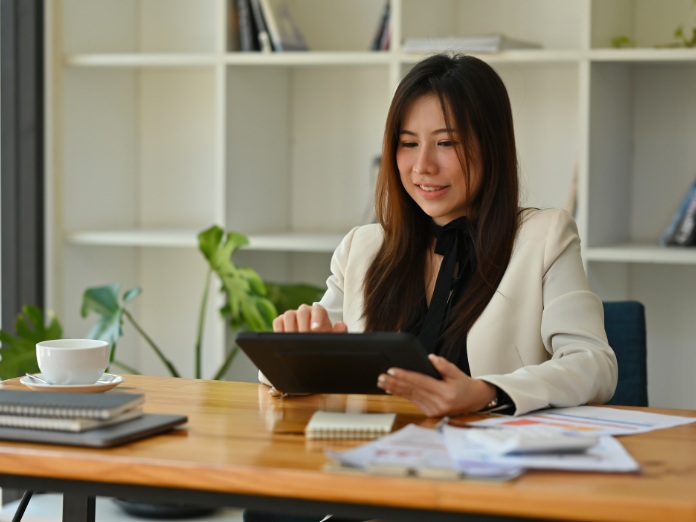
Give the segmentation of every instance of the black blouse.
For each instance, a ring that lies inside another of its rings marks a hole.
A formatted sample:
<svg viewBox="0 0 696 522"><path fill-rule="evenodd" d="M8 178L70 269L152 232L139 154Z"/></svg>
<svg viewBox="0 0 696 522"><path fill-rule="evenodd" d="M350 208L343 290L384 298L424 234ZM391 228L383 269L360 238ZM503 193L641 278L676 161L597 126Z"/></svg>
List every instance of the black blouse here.
<svg viewBox="0 0 696 522"><path fill-rule="evenodd" d="M450 323L450 311L464 299L476 269L476 260L474 238L474 226L463 216L444 226L440 226L431 221L431 230L436 242L435 252L444 256L433 293L430 310L424 295L418 305L418 309L411 322L403 331L418 337L428 352L440 355L443 345L442 334ZM451 361L469 376L470 370L467 353L466 339L464 341L456 361ZM443 309L438 314L436 310L439 306ZM450 267L451 273L448 273L448 263Z"/></svg>
<svg viewBox="0 0 696 522"><path fill-rule="evenodd" d="M425 294L421 300L411 322L402 330L417 337L428 352L440 355L444 344L442 335L451 321L450 312L465 298L472 279L476 271L477 265L475 250L475 226L463 216L441 227L431 221L431 231L436 240L435 253L443 255L443 259L434 289L430 307L428 307ZM506 393L496 386L498 405L493 411L508 414L514 413L514 403ZM467 350L467 340L465 339L454 362L466 375L471 375Z"/></svg>

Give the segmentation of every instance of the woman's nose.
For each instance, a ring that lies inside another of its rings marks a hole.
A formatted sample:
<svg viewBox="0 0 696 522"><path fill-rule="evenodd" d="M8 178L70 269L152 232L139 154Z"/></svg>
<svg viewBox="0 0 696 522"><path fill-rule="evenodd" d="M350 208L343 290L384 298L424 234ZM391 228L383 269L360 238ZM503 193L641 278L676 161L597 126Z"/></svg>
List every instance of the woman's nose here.
<svg viewBox="0 0 696 522"><path fill-rule="evenodd" d="M437 166L434 160L434 155L430 147L425 146L419 148L418 155L413 167L414 172L418 174L437 174Z"/></svg>

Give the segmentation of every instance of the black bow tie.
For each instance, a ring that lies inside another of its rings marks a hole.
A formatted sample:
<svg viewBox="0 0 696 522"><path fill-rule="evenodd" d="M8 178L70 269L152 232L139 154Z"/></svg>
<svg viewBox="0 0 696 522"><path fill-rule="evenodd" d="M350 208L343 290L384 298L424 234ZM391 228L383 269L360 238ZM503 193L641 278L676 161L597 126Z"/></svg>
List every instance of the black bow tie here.
<svg viewBox="0 0 696 522"><path fill-rule="evenodd" d="M472 233L474 228L464 215L443 226L431 222L432 235L436 238L435 253L444 256L439 270L429 308L421 331L418 339L429 353L435 353L451 290L464 274L473 274L476 259L475 248ZM458 260L460 265L458 277L453 276Z"/></svg>

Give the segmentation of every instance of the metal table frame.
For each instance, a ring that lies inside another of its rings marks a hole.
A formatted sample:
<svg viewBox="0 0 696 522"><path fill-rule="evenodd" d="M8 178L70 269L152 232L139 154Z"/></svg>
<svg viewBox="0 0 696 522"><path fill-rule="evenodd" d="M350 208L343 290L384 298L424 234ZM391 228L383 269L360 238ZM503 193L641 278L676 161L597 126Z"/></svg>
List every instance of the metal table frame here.
<svg viewBox="0 0 696 522"><path fill-rule="evenodd" d="M323 515L329 513L344 517L369 519L381 518L403 522L529 522L534 519L524 518L410 509L392 507L329 502L281 497L274 497L185 489L102 482L83 481L32 476L0 474L0 487L62 493L63 497L62 522L95 522L95 497L100 496L125 498L136 501L149 502L180 503L216 507L238 507L263 511L302 515Z"/></svg>

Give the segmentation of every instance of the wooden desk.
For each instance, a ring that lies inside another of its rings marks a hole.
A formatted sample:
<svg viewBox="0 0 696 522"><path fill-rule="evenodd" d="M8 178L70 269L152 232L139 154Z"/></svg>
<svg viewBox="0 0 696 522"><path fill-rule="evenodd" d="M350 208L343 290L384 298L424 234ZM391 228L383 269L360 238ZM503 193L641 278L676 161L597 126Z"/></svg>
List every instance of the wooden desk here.
<svg viewBox="0 0 696 522"><path fill-rule="evenodd" d="M78 506L64 518L81 519L79 504L92 496L118 496L141 499L283 510L289 512L333 513L348 516L380 517L398 520L509 520L513 517L566 520L639 521L696 521L696 424L622 438L623 444L644 468L642 474L610 474L554 472L530 472L511 482L443 481L330 472L321 470L326 461L320 444L310 444L301 433L314 410L384 412L397 412L397 428L411 422L427 426L435 425L408 402L391 396L366 396L322 395L282 399L270 398L265 385L139 376L126 376L126 382L113 391L146 393L146 412L187 414L190 420L186 428L116 448L104 450L6 442L0 441L0 486L63 492L67 502ZM696 417L693 411L649 409L652 411ZM3 385L9 389L25 389L16 379Z"/></svg>

